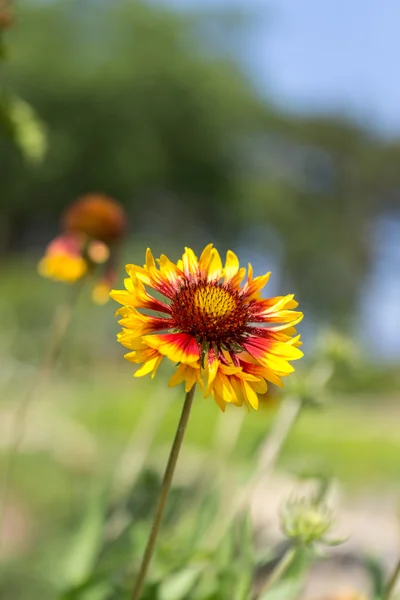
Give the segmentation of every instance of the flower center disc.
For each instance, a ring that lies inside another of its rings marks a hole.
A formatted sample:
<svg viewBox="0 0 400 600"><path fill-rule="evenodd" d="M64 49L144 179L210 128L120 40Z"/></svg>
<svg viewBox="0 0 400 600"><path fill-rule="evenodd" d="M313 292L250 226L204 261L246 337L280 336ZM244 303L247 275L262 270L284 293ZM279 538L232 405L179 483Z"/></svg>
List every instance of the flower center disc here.
<svg viewBox="0 0 400 600"><path fill-rule="evenodd" d="M194 304L198 311L200 313L206 318L213 318L220 319L228 315L233 312L238 304L228 291L220 287L214 287L208 286L198 288L194 294Z"/></svg>
<svg viewBox="0 0 400 600"><path fill-rule="evenodd" d="M201 283L187 284L179 290L172 302L171 307L172 315L179 330L194 336L202 342L220 345L229 345L235 342L239 344L243 336L247 322L247 304L243 302L237 291L218 283Z"/></svg>

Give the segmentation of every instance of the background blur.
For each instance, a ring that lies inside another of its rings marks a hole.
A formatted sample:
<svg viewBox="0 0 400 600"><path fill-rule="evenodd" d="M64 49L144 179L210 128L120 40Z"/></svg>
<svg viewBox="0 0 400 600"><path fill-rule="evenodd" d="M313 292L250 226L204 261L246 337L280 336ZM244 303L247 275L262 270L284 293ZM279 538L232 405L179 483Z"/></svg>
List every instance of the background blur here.
<svg viewBox="0 0 400 600"><path fill-rule="evenodd" d="M0 466L5 463L16 407L25 393L41 358L54 308L65 296L67 287L38 278L36 264L48 242L57 234L60 213L75 197L95 190L119 199L129 215L129 229L118 281L121 288L124 262L143 262L146 246L175 260L186 244L198 252L211 240L222 252L231 247L244 263L251 260L258 274L272 269L270 295L294 292L306 317L301 325L306 357L326 353L337 363L326 407L301 417L281 459L282 490L306 468L333 475L350 545L379 553L390 562L397 549L396 519L400 442L398 434L400 333L400 89L396 59L400 44L397 32L400 10L397 0L387 0L384 13L376 2L262 0L133 2L92 0L20 1L13 9L15 20L2 29L0 171L0 316L3 330L0 342ZM139 431L134 454L140 467L160 469L177 416L179 391L167 391L162 375L159 382L131 379L132 369L115 340L117 329L112 302L99 308L83 293L52 380L31 406L2 529L0 597L5 599L54 598L58 575L49 568L49 559L67 554L68 539L92 494L110 478L136 425ZM182 465L182 478L194 463L203 472L215 440L210 423L223 438L234 415L226 414L226 431L212 402L199 400L188 434L189 458ZM269 411L246 416L235 447L226 459L238 480L254 466L256 451L270 425ZM151 420L152 405L160 405L160 423Z"/></svg>

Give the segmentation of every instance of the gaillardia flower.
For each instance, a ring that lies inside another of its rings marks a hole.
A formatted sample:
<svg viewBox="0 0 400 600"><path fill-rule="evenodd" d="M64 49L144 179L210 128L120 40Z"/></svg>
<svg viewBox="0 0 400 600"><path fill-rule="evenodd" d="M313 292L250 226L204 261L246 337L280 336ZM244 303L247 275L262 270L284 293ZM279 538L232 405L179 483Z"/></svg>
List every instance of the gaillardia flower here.
<svg viewBox="0 0 400 600"><path fill-rule="evenodd" d="M8 29L13 23L15 19L12 4L12 0L0 0L0 31Z"/></svg>
<svg viewBox="0 0 400 600"><path fill-rule="evenodd" d="M233 252L227 251L225 266L223 266L218 251L209 243L198 260L191 248L186 248L181 260L174 264L163 254L156 262L148 248L144 267L127 265L128 277L125 281L126 290L113 290L109 295L124 306L118 312L123 329L118 335L119 342L131 351L124 358L141 365L134 376L142 376L151 372L153 378L164 356L178 366L168 385L173 386L184 382L187 393L197 381L207 398L211 393L219 407L224 411L227 403L258 409L258 395L267 392L267 381L282 386L281 378L294 370L289 361L299 359L303 354L298 348L300 340L294 327L303 317L302 313L292 310L298 306L292 295L263 299L260 292L267 283L270 273L255 278L250 264L245 282L241 285L247 270L239 267L239 260ZM163 296L163 300L153 297L146 288L152 289Z"/></svg>
<svg viewBox="0 0 400 600"><path fill-rule="evenodd" d="M48 245L45 255L40 261L38 267L39 273L46 277L69 283L74 283L85 275L95 273L97 281L93 287L92 298L97 304L104 304L109 298L109 292L112 286L115 276L118 248L126 229L126 216L123 207L115 200L102 194L88 194L79 198L68 206L61 217L61 228L63 233Z"/></svg>
<svg viewBox="0 0 400 600"><path fill-rule="evenodd" d="M93 240L98 240L107 244L111 244L123 237L126 227L126 217L124 209L117 201L110 197L99 193L91 193L80 197L66 209L62 217L62 228L69 233L78 234L82 234Z"/></svg>
<svg viewBox="0 0 400 600"><path fill-rule="evenodd" d="M63 235L53 239L47 247L45 254L38 263L38 272L44 277L73 284L87 273L87 262L82 256L82 245L79 239L72 236Z"/></svg>

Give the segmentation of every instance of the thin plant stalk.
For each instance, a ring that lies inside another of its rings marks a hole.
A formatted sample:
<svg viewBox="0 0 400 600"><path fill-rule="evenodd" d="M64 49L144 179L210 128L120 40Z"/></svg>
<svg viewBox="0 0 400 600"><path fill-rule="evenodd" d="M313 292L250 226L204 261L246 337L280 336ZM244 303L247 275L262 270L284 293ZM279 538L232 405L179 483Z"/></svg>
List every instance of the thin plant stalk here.
<svg viewBox="0 0 400 600"><path fill-rule="evenodd" d="M303 405L302 399L296 396L287 396L283 402L279 412L273 424L272 429L262 448L259 464L259 474L266 475L271 473L274 469L284 445L297 420Z"/></svg>
<svg viewBox="0 0 400 600"><path fill-rule="evenodd" d="M215 449L215 455L220 458L220 463L225 470L226 460L231 454L235 448L242 429L246 414L244 410L233 410L229 416L229 427L227 427L226 416L224 413L218 413L218 418L214 435L213 446Z"/></svg>
<svg viewBox="0 0 400 600"><path fill-rule="evenodd" d="M302 398L295 396L288 396L284 400L274 421L271 430L262 447L258 465L254 474L244 487L244 489L235 502L228 503L224 502L224 511L223 518L219 515L214 527L206 534L206 542L217 544L222 540L227 530L234 519L246 506L254 490L260 479L268 477L273 471L286 441L296 422L303 406ZM226 510L226 506L230 507Z"/></svg>
<svg viewBox="0 0 400 600"><path fill-rule="evenodd" d="M34 380L30 385L26 394L16 410L14 415L10 446L5 468L3 480L3 491L0 506L0 533L2 532L5 512L9 496L10 484L14 467L15 458L18 453L24 438L26 421L29 408L39 389L46 383L59 356L65 336L81 289L81 284L74 284L74 286L67 300L56 308L50 330L47 347L45 351L43 359L36 373ZM4 536L0 535L0 539Z"/></svg>
<svg viewBox="0 0 400 600"><path fill-rule="evenodd" d="M153 522L134 588L132 596L132 600L139 600L146 578L149 565L151 561L163 516L170 490L177 462L180 452L194 398L195 388L195 384L186 395L181 415L166 467L158 499Z"/></svg>
<svg viewBox="0 0 400 600"><path fill-rule="evenodd" d="M233 410L229 416L230 419L228 428L226 422L227 416L223 413L218 413L217 421L213 437L212 446L215 458L213 465L209 465L209 455L205 455L203 464L200 466L199 473L204 481L214 482L220 489L226 489L226 463L235 448L242 429L245 417L245 411L241 410Z"/></svg>
<svg viewBox="0 0 400 600"><path fill-rule="evenodd" d="M271 572L265 584L261 588L256 597L257 599L260 598L276 584L286 573L289 568L292 564L297 554L297 550L296 546L290 546L284 553L281 558L280 558Z"/></svg>
<svg viewBox="0 0 400 600"><path fill-rule="evenodd" d="M170 399L161 400L158 398L159 390L156 390L149 399L147 409L141 414L137 424L116 460L116 465L114 469L113 484L118 494L122 490L128 485L132 487L143 469L148 458L155 437L162 421L170 405ZM158 404L157 411L154 411L153 398L157 398Z"/></svg>
<svg viewBox="0 0 400 600"><path fill-rule="evenodd" d="M400 559L399 559L393 571L385 588L382 596L382 600L388 600L392 597L396 587L400 580Z"/></svg>

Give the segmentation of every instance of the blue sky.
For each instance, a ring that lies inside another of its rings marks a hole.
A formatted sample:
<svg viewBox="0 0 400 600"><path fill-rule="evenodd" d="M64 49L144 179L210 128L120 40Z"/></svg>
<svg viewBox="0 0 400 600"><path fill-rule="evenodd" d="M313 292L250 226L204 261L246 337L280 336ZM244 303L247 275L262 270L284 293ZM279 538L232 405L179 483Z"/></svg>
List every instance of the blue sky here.
<svg viewBox="0 0 400 600"><path fill-rule="evenodd" d="M400 132L400 69L398 60L400 56L400 0L291 0L196 0L163 0L165 3L185 9L230 7L256 14L256 23L239 50L244 51L248 65L261 88L268 89L276 99L297 110L323 110L332 109L350 113L358 119L367 121L372 127L383 128L389 134Z"/></svg>
<svg viewBox="0 0 400 600"><path fill-rule="evenodd" d="M264 60L258 61L259 68L264 70L262 63L268 61L270 65L269 72L277 93L290 104L305 108L332 107L351 112L361 119L366 118L372 124L385 127L388 132L393 128L400 132L400 74L398 60L400 53L399 25L400 21L400 0L277 0L265 3L266 11L269 6L272 19L269 34L262 43Z"/></svg>

